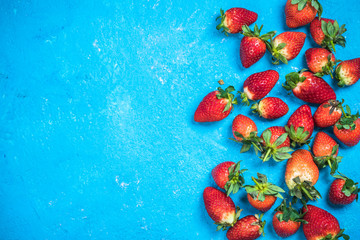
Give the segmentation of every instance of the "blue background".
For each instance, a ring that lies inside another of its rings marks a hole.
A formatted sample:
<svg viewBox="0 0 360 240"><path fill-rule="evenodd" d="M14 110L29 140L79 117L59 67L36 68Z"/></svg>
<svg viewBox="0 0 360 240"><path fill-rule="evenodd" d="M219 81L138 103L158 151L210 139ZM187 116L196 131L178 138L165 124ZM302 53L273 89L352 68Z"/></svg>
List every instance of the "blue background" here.
<svg viewBox="0 0 360 240"><path fill-rule="evenodd" d="M270 181L287 190L284 180L285 163L261 162L253 153L239 154L240 145L230 141L232 120L238 114L246 114L255 120L260 132L271 126L285 125L290 115L303 103L292 95L288 96L281 86L287 73L306 67L304 52L315 43L308 37L300 55L288 65L272 66L269 54L249 69L242 68L239 58L240 34L227 37L215 30L219 8L244 7L259 14L257 25L265 24L263 33L276 29L279 33L286 30L284 14L285 1L218 1L152 0L144 1L116 0L80 1L3 0L0 6L0 110L0 239L225 239L225 232L215 232L215 227L204 209L202 194L204 187L215 185L209 172L219 163L228 160L236 161L243 160L243 166L249 169L245 176L247 181L258 172L267 174ZM250 74L274 68L280 73L280 80L268 96L280 96L289 104L290 110L286 116L275 121L266 121L251 114L247 107L238 106L228 118L220 122L208 124L198 124L193 121L193 114L202 98L209 92L215 90L220 79L242 91L242 83ZM349 0L342 4L335 0L326 0L324 4L324 17L334 18L347 25L348 31L346 35L348 46L344 49L338 47L337 58L344 60L359 57L360 47L359 14L360 6L357 0ZM339 219L341 227L354 239L359 239L358 227L359 203L340 208L329 205L326 196L331 180L328 169L324 169L316 186L324 197L315 204L331 212ZM340 155L345 156L340 168L344 174L359 179L358 145L352 148L341 146ZM333 84L339 99L344 98L355 111L360 109L359 84L341 90ZM242 216L257 213L247 202L243 191L231 197L243 210ZM271 224L274 207L264 215L268 223L266 227L266 239L277 239ZM291 239L305 239L301 229ZM308 26L296 30L309 34ZM313 113L317 106L312 105Z"/></svg>

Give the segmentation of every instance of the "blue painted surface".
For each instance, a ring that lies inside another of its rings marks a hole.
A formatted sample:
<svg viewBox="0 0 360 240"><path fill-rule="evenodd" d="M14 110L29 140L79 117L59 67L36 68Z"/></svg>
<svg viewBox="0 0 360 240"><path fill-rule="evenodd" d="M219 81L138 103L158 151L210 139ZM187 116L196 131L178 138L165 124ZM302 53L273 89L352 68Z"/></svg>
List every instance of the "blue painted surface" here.
<svg viewBox="0 0 360 240"><path fill-rule="evenodd" d="M113 0L85 1L42 1L30 0L16 1L4 0L0 6L1 37L0 42L0 207L0 239L225 239L225 232L217 232L203 206L202 191L207 186L214 186L210 172L217 164L226 160L243 160L243 166L250 169L246 176L247 182L257 171L267 174L270 180L286 189L283 179L285 163L261 163L252 152L240 155L239 146L228 139L231 135L231 122L236 115L242 113L255 119L260 132L273 125L284 125L291 114L302 102L293 96L288 97L281 86L287 73L306 66L304 52L315 43L309 38L299 56L288 65L271 66L269 54L249 69L242 68L239 59L240 36L226 37L215 30L219 8L244 7L259 13L258 25L265 23L264 32L275 30L282 32L286 30L283 13L285 1L220 1L211 0L192 2L180 0L117 1ZM268 69L276 69L282 77L269 96L281 96L290 105L290 112L284 117L275 121L265 121L254 116L244 107L237 107L229 117L221 122L209 124L197 124L193 122L193 113L203 97L218 86L217 81L221 79L241 90L243 82L250 74ZM344 60L359 57L360 47L359 14L360 6L356 0L348 0L346 5L334 0L324 2L324 16L337 19L348 26L347 38L348 46L344 49L338 48L337 58ZM359 203L340 208L329 205L326 196L331 179L327 170L322 170L317 186L324 198L315 204L335 214L352 239L359 239L357 219L360 212ZM358 146L351 148L341 146L340 155L345 156L340 168L346 175L359 178ZM339 98L344 98L355 111L360 109L359 84L348 88L340 89L333 85ZM244 209L242 216L257 213L245 200L245 192L232 196L235 203ZM274 207L266 215L266 239L278 239L270 223ZM305 239L301 230L291 239ZM310 33L306 26L297 30Z"/></svg>

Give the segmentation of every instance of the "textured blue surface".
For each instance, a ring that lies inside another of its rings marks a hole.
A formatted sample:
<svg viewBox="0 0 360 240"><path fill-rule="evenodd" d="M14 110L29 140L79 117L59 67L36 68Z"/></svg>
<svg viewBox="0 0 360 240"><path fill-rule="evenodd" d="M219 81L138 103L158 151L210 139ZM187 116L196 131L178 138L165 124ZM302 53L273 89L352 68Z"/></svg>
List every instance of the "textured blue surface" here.
<svg viewBox="0 0 360 240"><path fill-rule="evenodd" d="M231 122L236 115L242 113L255 119L260 132L273 125L284 125L291 114L302 102L293 96L288 97L281 86L287 73L306 67L304 51L315 43L308 37L300 55L288 65L272 66L268 54L257 64L246 70L241 67L238 54L241 36L226 37L215 30L219 8L244 7L259 13L258 25L265 23L264 32L272 30L285 31L283 10L286 1L221 1L209 0L196 2L180 0L117 1L113 0L79 1L3 0L0 6L0 25L1 29L0 48L0 207L0 239L225 239L225 232L217 232L203 205L202 192L206 186L214 186L210 172L217 164L226 160L243 160L243 166L250 169L246 176L247 182L258 171L268 175L269 180L287 189L283 181L285 163L261 163L252 152L241 155L237 144L228 139L231 135ZM218 86L217 81L221 79L241 90L243 82L250 74L269 69L276 69L282 77L269 96L282 96L291 108L286 117L270 122L252 116L246 107L237 107L229 117L221 122L209 124L197 124L193 122L193 113L203 97ZM345 49L338 48L337 58L344 60L359 57L360 47L359 14L360 6L357 0L349 0L343 5L334 0L326 0L324 4L324 16L338 19L340 23L346 23L348 30L346 34L348 45ZM326 196L331 178L327 169L321 171L317 186L323 196L316 204L334 214L353 239L360 239L358 229L359 203L340 208L329 205ZM345 157L340 167L342 173L359 179L357 172L359 168L358 154L360 147L346 148L342 146L339 154ZM354 110L360 110L360 84L344 89L335 88L339 99L344 97ZM257 213L245 200L245 192L232 196L235 203L244 209L242 216ZM270 225L274 207L266 215L266 239L278 239ZM290 239L305 239L301 230ZM309 34L308 27L297 29Z"/></svg>

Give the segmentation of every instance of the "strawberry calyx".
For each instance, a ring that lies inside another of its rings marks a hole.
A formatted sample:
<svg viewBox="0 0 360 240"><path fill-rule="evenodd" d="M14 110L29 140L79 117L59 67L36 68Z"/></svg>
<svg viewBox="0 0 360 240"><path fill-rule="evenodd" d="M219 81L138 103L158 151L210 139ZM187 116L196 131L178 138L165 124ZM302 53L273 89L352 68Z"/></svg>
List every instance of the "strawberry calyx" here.
<svg viewBox="0 0 360 240"><path fill-rule="evenodd" d="M343 174L339 172L338 171L338 175L333 175L333 177L338 179L342 179L346 182L345 183L343 186L342 191L345 195L345 196L349 197L353 194L356 194L356 200L358 200L358 194L360 191L357 181L356 183L351 179L347 177Z"/></svg>
<svg viewBox="0 0 360 240"><path fill-rule="evenodd" d="M305 81L306 79L306 77L302 76L301 78L300 75L304 72L308 70L306 69L302 69L301 71L297 72L292 72L286 75L285 77L286 79L285 84L281 85L288 91L290 91L297 87L298 83L301 83Z"/></svg>
<svg viewBox="0 0 360 240"><path fill-rule="evenodd" d="M307 220L306 222L303 218L305 214L306 213L302 213L293 208L291 202L289 202L289 206L287 206L286 199L284 199L280 205L274 210L277 212L282 212L275 215L280 222L286 221L285 222L291 221L295 222L299 222L307 224Z"/></svg>
<svg viewBox="0 0 360 240"><path fill-rule="evenodd" d="M259 234L265 236L264 228L265 228L266 223L265 219L263 222L262 219L262 218L264 214L263 213L259 215L257 214L254 215L257 220L250 225L255 225L259 226Z"/></svg>
<svg viewBox="0 0 360 240"><path fill-rule="evenodd" d="M337 100L330 100L325 104L323 106L324 108L328 108L330 107L329 115L333 115L331 114L336 110L341 110L341 106L344 104L344 100L343 98L341 102Z"/></svg>
<svg viewBox="0 0 360 240"><path fill-rule="evenodd" d="M224 187L225 190L228 197L231 193L237 193L241 187L242 188L244 186L245 180L243 174L244 172L248 170L249 169L241 169L240 166L240 162L242 161L240 161L235 164L231 165L228 170L229 171L228 180Z"/></svg>
<svg viewBox="0 0 360 240"><path fill-rule="evenodd" d="M231 223L221 223L215 222L214 224L218 225L217 226L216 231L222 230L224 231L228 229L226 228L233 227L239 218L242 211L243 210L238 207L236 207L236 212L234 216L234 221Z"/></svg>
<svg viewBox="0 0 360 240"><path fill-rule="evenodd" d="M273 44L273 40L271 37L270 41L265 41L267 49L272 55L272 64L277 65L281 62L280 61L284 63L284 64L288 64L288 60L287 59L281 52L281 50L285 48L287 44L286 43L282 43L278 44L279 45L275 47L274 42Z"/></svg>
<svg viewBox="0 0 360 240"><path fill-rule="evenodd" d="M238 143L242 143L243 144L241 149L239 153L243 153L249 151L252 145L254 148L256 153L256 155L258 151L262 152L262 147L261 143L262 139L261 138L257 136L257 132L255 131L250 133L249 137L245 137L240 133L236 131L235 130L234 135L242 140L239 141L235 139L231 138L230 139Z"/></svg>
<svg viewBox="0 0 360 240"><path fill-rule="evenodd" d="M349 236L343 233L345 230L346 229L341 229L337 235L333 237L332 234L329 234L319 240L337 240L341 238L341 237L346 240L349 240L350 238Z"/></svg>
<svg viewBox="0 0 360 240"><path fill-rule="evenodd" d="M283 161L287 159L291 158L291 154L288 153L294 150L289 147L285 147L279 148L277 147L279 146L285 142L288 136L288 133L285 133L280 136L276 139L274 143L271 143L270 140L272 135L271 130L268 129L264 131L263 136L263 144L265 145L263 148L262 155L259 157L265 162L273 158L274 161L279 162Z"/></svg>
<svg viewBox="0 0 360 240"><path fill-rule="evenodd" d="M335 79L339 82L336 84L340 87L342 87L347 86L346 79L344 79L341 75L341 71L342 65L338 65L335 70Z"/></svg>
<svg viewBox="0 0 360 240"><path fill-rule="evenodd" d="M273 184L268 182L266 175L261 174L257 173L258 178L257 179L253 177L252 178L253 182L254 181L255 185L246 185L245 188L246 192L254 199L256 199L262 202L265 201L265 197L268 196L274 196L283 199L283 198L281 194L282 193L286 192L281 188Z"/></svg>
<svg viewBox="0 0 360 240"><path fill-rule="evenodd" d="M333 24L331 21L327 22L323 20L321 22L321 29L325 36L321 44L322 47L327 49L330 51L336 52L335 45L336 44L345 47L346 43L345 37L341 35L347 31L346 27L345 29L345 24L344 24L340 27L337 21L335 20Z"/></svg>
<svg viewBox="0 0 360 240"><path fill-rule="evenodd" d="M289 137L291 141L291 146L294 148L298 146L300 147L304 145L305 144L307 145L311 142L309 141L313 138L308 138L310 133L307 131L305 131L304 127L298 127L295 132L295 130L294 125L289 126L291 127L285 126L286 133L287 132L289 135ZM310 150L310 147L309 148Z"/></svg>
<svg viewBox="0 0 360 240"><path fill-rule="evenodd" d="M343 157L339 156L336 156L336 154L339 148L339 143L332 148L332 152L331 153L329 156L326 156L314 157L314 161L318 168L324 168L327 166L329 166L331 170L330 174L333 175L337 171L339 163L340 163Z"/></svg>
<svg viewBox="0 0 360 240"><path fill-rule="evenodd" d="M352 114L351 111L350 107L347 105L345 105L345 109L341 104L340 106L343 115L335 125L338 130L344 129L349 130L355 130L356 126L355 122L360 116L359 112L355 113L357 114Z"/></svg>
<svg viewBox="0 0 360 240"><path fill-rule="evenodd" d="M220 87L218 87L219 94L216 94L217 99L223 99L221 98L228 99L228 102L224 108L223 112L225 112L231 109L232 104L237 104L237 98L234 97L234 94L230 93L236 90L235 89L233 86L229 86L224 90Z"/></svg>
<svg viewBox="0 0 360 240"><path fill-rule="evenodd" d="M317 0L292 0L291 3L291 4L295 5L298 4L298 11L302 11L304 9L308 2L310 2L312 7L314 7L318 12L319 19L321 19L322 11L323 13L323 8L319 1Z"/></svg>
<svg viewBox="0 0 360 240"><path fill-rule="evenodd" d="M223 9L220 9L220 16L217 17L216 20L221 19L221 23L216 26L217 31L218 30L222 29L222 33L223 33L227 36L230 31L226 24L226 15Z"/></svg>
<svg viewBox="0 0 360 240"><path fill-rule="evenodd" d="M325 75L330 75L333 80L333 73L334 67L335 67L337 63L341 62L341 60L337 60L333 61L332 60L333 53L332 53L328 55L327 59L327 63L323 66L321 71L314 74L315 76L319 77L323 77Z"/></svg>
<svg viewBox="0 0 360 240"><path fill-rule="evenodd" d="M272 31L267 33L263 35L260 35L260 33L263 27L263 25L259 28L257 24L255 24L254 31L253 31L248 27L250 26L244 25L242 26L242 30L243 30L242 34L245 36L250 37L255 37L265 42L272 38L276 33L276 31Z"/></svg>
<svg viewBox="0 0 360 240"><path fill-rule="evenodd" d="M317 200L318 198L322 198L320 193L318 191L312 184L312 182L308 181L301 181L299 176L293 178L293 180L296 184L294 188L289 191L289 195L293 197L292 202L294 204L299 200L305 205L310 200Z"/></svg>

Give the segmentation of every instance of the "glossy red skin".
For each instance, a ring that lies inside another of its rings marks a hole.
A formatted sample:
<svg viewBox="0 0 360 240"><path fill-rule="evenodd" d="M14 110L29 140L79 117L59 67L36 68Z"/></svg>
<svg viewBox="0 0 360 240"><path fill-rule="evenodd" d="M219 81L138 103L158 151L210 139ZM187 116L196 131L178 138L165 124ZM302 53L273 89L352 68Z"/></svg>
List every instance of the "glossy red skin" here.
<svg viewBox="0 0 360 240"><path fill-rule="evenodd" d="M229 181L229 177L228 179L229 174L229 170L228 169L236 163L229 161L218 164L211 172L213 178L215 182L220 188L224 189L225 184Z"/></svg>
<svg viewBox="0 0 360 240"><path fill-rule="evenodd" d="M346 205L351 203L355 200L357 196L356 194L351 194L348 198L342 191L342 189L345 183L345 180L341 179L337 179L335 180L334 180L330 187L329 194L329 198L330 202L336 205Z"/></svg>
<svg viewBox="0 0 360 240"><path fill-rule="evenodd" d="M333 215L326 211L320 208L311 205L307 205L308 209L303 208L303 212L307 212L304 216L304 220L308 222L307 224L303 224L303 229L305 236L307 240L317 240L326 237L330 233L334 238L340 231L340 227L337 219Z"/></svg>
<svg viewBox="0 0 360 240"><path fill-rule="evenodd" d="M271 132L270 144L273 144L282 134L286 133L286 131L284 127L278 126L275 126L268 128ZM285 141L280 145L276 148L279 149L283 147L290 147L290 139L288 136ZM265 147L265 141L263 141L262 143ZM262 133L261 138L264 140L263 135Z"/></svg>
<svg viewBox="0 0 360 240"><path fill-rule="evenodd" d="M313 21L316 16L317 12L315 8L311 6L310 2L308 2L303 10L299 11L298 10L298 4L291 4L291 0L288 0L286 4L285 9L286 23L289 28L295 28L306 25Z"/></svg>
<svg viewBox="0 0 360 240"><path fill-rule="evenodd" d="M310 31L311 35L315 42L319 45L321 45L325 37L325 35L322 30L321 26L321 22L324 21L328 23L329 22L334 23L334 20L330 19L323 18L322 17L320 21L318 18L316 18L311 22L310 27Z"/></svg>
<svg viewBox="0 0 360 240"><path fill-rule="evenodd" d="M229 229L226 235L228 239L229 240L252 240L257 239L261 235L259 231L261 226L257 225L253 225L251 224L258 221L255 216L251 215L249 215L245 217L238 220L234 226Z"/></svg>
<svg viewBox="0 0 360 240"><path fill-rule="evenodd" d="M267 119L276 119L281 117L287 114L289 110L289 108L287 104L279 98L273 97L269 97L262 99L259 103L259 108L258 106L259 112L261 117L263 117Z"/></svg>
<svg viewBox="0 0 360 240"><path fill-rule="evenodd" d="M274 196L265 196L265 200L264 201L260 201L257 199L253 199L250 194L247 194L247 198L250 204L251 205L255 208L263 212L266 212L271 209L271 208L274 204L275 203L277 198Z"/></svg>
<svg viewBox="0 0 360 240"><path fill-rule="evenodd" d="M309 70L313 72L314 73L319 73L323 72L323 67L325 67L328 63L328 57L331 53L331 61L334 62L336 61L334 54L328 50L323 48L309 48L305 53L306 60Z"/></svg>
<svg viewBox="0 0 360 240"><path fill-rule="evenodd" d="M232 104L228 111L223 112L224 109L229 100L224 98L219 99L215 96L220 93L218 92L220 91L213 91L206 95L200 103L196 111L195 110L194 120L197 122L210 122L219 121L225 118L230 114L233 108Z"/></svg>
<svg viewBox="0 0 360 240"><path fill-rule="evenodd" d="M279 75L277 71L272 70L268 70L266 71L252 74L246 79L243 85L244 91L249 99L252 100L257 100L261 99L267 95L272 89L275 85L276 83L279 79Z"/></svg>
<svg viewBox="0 0 360 240"><path fill-rule="evenodd" d="M291 115L288 121L287 125L290 129L291 125L293 125L295 130L296 131L298 127L304 127L304 131L308 131L309 133L308 137L306 139L310 138L313 132L314 128L314 122L312 116L310 107L307 105L302 105Z"/></svg>
<svg viewBox="0 0 360 240"><path fill-rule="evenodd" d="M304 72L299 75L302 77L306 77L305 81L301 83L298 83L296 87L293 90L293 94L298 98L306 102L311 103L321 104L327 101L332 99L336 99L336 95L334 91L328 83L321 78L315 76L313 73L309 72Z"/></svg>
<svg viewBox="0 0 360 240"><path fill-rule="evenodd" d="M337 145L337 142L327 134L324 132L318 132L315 138L312 150L315 157L331 156L332 150L335 145ZM339 150L339 148L334 156L335 158L337 155Z"/></svg>
<svg viewBox="0 0 360 240"><path fill-rule="evenodd" d="M320 105L314 114L313 118L314 118L315 125L318 127L324 128L332 126L341 118L342 114L341 110L336 108L330 116L330 111L331 107L325 108L324 105L329 104L328 101Z"/></svg>
<svg viewBox="0 0 360 240"><path fill-rule="evenodd" d="M225 26L229 29L229 33L238 33L242 31L242 27L243 25L247 25L248 26L252 24L257 20L258 16L258 14L254 12L248 10L244 8L230 8L232 9L228 9L225 13Z"/></svg>
<svg viewBox="0 0 360 240"><path fill-rule="evenodd" d="M281 43L286 43L286 45L283 49L278 52L282 53L285 56L287 60L291 60L297 57L303 47L306 38L306 34L302 32L284 32L275 37L273 41L274 42L274 46L276 47Z"/></svg>
<svg viewBox="0 0 360 240"><path fill-rule="evenodd" d="M354 146L358 144L360 140L360 118L358 118L355 122L355 126L356 126L354 130L349 129L349 130L343 129L339 130L334 124L334 133L337 138L344 144L347 146Z"/></svg>
<svg viewBox="0 0 360 240"><path fill-rule="evenodd" d="M274 229L277 235L283 238L285 238L295 234L297 232L301 225L301 224L302 223L293 221L289 220L288 222L283 221L281 223L276 216L279 214L283 214L281 213L283 212L279 211L274 214L272 221Z"/></svg>
<svg viewBox="0 0 360 240"><path fill-rule="evenodd" d="M260 39L256 37L254 37L244 36L241 41L240 48L240 57L243 67L248 68L260 60L264 55L266 51L266 46L265 42Z"/></svg>
<svg viewBox="0 0 360 240"><path fill-rule="evenodd" d="M225 215L233 215L234 217L235 218L235 205L231 198L229 197L223 192L212 187L206 187L203 193L203 198L205 207L211 219L217 223L221 223L225 221L224 216ZM235 219L232 219L231 224Z"/></svg>
<svg viewBox="0 0 360 240"><path fill-rule="evenodd" d="M357 59L348 60L341 62L336 68L336 69L341 68L340 70L340 74L342 79L345 83L345 85L349 86L354 84L359 80L360 76L360 58L355 58Z"/></svg>
<svg viewBox="0 0 360 240"><path fill-rule="evenodd" d="M246 138L249 137L251 132L257 132L257 127L254 121L252 120L248 117L240 114L241 115L236 116L232 124L232 131L235 139L239 141L243 140L235 135L235 131L240 133L241 134Z"/></svg>

